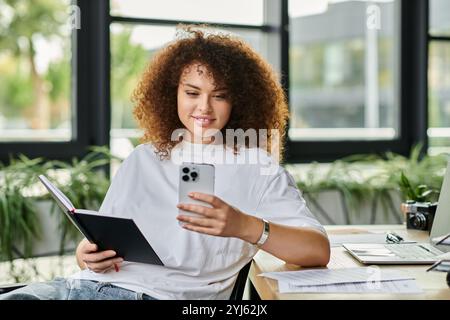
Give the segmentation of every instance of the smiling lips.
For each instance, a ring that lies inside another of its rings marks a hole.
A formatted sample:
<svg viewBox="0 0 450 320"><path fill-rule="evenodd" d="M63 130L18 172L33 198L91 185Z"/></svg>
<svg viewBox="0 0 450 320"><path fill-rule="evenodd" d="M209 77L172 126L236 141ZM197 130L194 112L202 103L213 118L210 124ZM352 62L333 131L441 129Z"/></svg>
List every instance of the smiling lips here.
<svg viewBox="0 0 450 320"><path fill-rule="evenodd" d="M215 119L211 117L205 116L192 116L192 118L194 118L195 123L200 126L205 127L210 125Z"/></svg>

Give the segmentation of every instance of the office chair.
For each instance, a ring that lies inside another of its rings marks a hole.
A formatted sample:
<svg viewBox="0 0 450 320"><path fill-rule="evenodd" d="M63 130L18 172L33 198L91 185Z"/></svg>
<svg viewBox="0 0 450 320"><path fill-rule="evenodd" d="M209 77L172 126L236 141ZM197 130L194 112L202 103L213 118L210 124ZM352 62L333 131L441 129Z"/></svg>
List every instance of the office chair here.
<svg viewBox="0 0 450 320"><path fill-rule="evenodd" d="M252 261L251 261L243 267L240 271L237 278L232 292L229 300L239 301L242 300L245 287L248 275L248 274Z"/></svg>
<svg viewBox="0 0 450 320"><path fill-rule="evenodd" d="M229 300L239 301L242 300L245 287L248 275L248 274L252 261L251 261L241 269L236 280L234 287ZM16 284L0 286L0 294L6 293L25 286L28 285L25 283L18 283Z"/></svg>
<svg viewBox="0 0 450 320"><path fill-rule="evenodd" d="M0 286L0 294L6 293L12 291L16 289L18 289L27 285L26 283L15 283L17 284L12 284Z"/></svg>

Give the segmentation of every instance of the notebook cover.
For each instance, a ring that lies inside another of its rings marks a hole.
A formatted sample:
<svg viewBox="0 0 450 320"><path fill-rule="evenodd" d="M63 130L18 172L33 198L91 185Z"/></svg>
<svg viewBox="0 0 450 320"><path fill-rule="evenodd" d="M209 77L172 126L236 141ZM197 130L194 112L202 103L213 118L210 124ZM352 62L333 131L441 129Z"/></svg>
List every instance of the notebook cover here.
<svg viewBox="0 0 450 320"><path fill-rule="evenodd" d="M97 245L99 251L108 250L114 250L118 257L122 257L126 261L138 262L143 263L159 265L163 265L161 260L148 242L132 219L120 218L88 213L83 213L83 210L75 210L74 216L84 234L89 240Z"/></svg>

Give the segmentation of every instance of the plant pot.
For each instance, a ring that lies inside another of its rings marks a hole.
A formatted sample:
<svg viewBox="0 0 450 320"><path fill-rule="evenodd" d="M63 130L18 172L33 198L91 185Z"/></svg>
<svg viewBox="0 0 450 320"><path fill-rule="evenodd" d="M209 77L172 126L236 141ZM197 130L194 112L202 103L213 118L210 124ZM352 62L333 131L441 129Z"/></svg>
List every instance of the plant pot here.
<svg viewBox="0 0 450 320"><path fill-rule="evenodd" d="M35 202L37 212L41 226L41 237L35 240L32 247L32 257L58 255L60 251L62 232L59 225L60 223L60 219L67 219L62 211L57 206L53 206L53 212L52 209L53 201L47 200L39 200ZM65 253L74 252L78 243L78 239L77 241L66 241L63 247ZM16 247L20 250L23 246L23 243L19 241ZM20 254L16 254L16 258L21 258Z"/></svg>
<svg viewBox="0 0 450 320"><path fill-rule="evenodd" d="M304 197L307 205L310 210L320 222L325 225L333 225L331 224L341 225L350 224L355 225L378 224L399 224L405 221L399 210L394 210L400 207L401 200L399 196L396 192L391 192L392 204L389 204L389 210L385 209L378 199L375 205L373 199L367 199L357 208L350 208L350 205L344 201L339 191L333 190L321 191L312 195L306 194Z"/></svg>

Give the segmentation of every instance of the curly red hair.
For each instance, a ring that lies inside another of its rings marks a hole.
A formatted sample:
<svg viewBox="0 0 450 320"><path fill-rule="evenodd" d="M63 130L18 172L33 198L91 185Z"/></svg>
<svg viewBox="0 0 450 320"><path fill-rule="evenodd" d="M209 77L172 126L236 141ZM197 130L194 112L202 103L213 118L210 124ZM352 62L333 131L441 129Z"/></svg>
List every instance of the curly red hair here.
<svg viewBox="0 0 450 320"><path fill-rule="evenodd" d="M179 26L182 35L159 51L150 62L133 94L133 102L135 102L134 114L140 127L144 129L143 143L152 142L160 159L169 158L171 150L179 142L171 140L172 134L175 130L184 127L178 116L177 109L177 91L181 75L185 68L194 63L199 63L207 68L216 83L223 85L227 88L232 109L229 121L223 129L222 134L227 129L253 129L257 130L266 129L268 150L271 150L272 129L278 130L279 136L278 156L280 160L283 153L286 125L289 114L285 95L278 78L269 64L248 45L237 37L219 33L211 33L203 26Z"/></svg>

